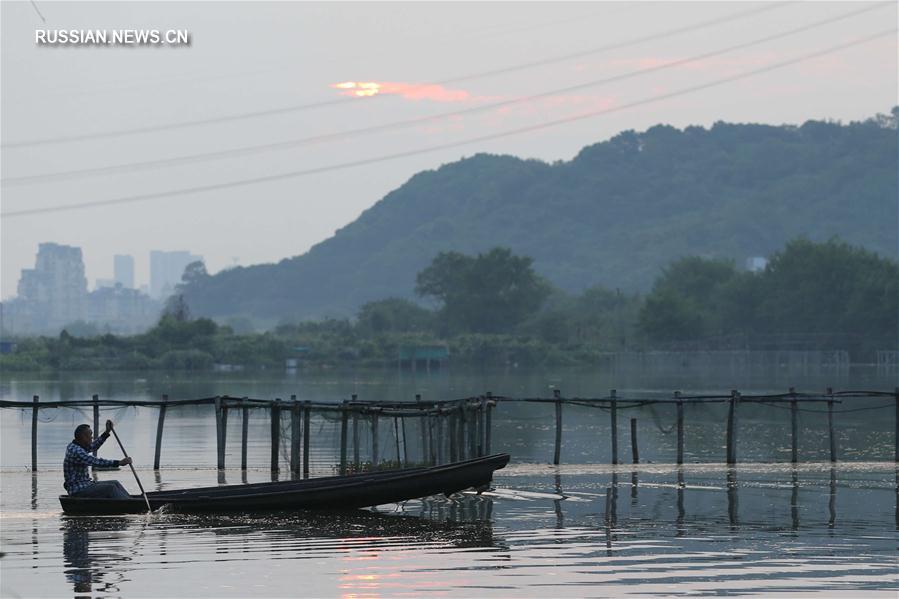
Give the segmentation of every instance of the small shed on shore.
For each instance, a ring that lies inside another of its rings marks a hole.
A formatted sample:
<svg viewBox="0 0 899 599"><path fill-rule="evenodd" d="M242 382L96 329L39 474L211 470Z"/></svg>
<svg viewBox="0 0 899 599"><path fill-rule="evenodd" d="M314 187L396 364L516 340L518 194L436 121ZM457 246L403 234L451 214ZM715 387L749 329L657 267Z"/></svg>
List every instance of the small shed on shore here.
<svg viewBox="0 0 899 599"><path fill-rule="evenodd" d="M398 366L402 369L408 369L415 371L421 369L428 372L446 367L449 362L449 347L440 345L406 345L398 347Z"/></svg>

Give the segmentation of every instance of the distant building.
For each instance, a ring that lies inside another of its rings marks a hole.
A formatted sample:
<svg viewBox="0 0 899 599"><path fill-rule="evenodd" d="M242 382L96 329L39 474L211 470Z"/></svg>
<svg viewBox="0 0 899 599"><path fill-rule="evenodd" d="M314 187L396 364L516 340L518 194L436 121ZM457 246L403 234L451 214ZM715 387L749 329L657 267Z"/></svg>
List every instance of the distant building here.
<svg viewBox="0 0 899 599"><path fill-rule="evenodd" d="M39 247L34 269L22 269L18 285L14 313L14 321L17 328L29 330L54 330L72 322L85 319L87 310L87 283L81 249L76 247L61 245L53 243L41 243Z"/></svg>
<svg viewBox="0 0 899 599"><path fill-rule="evenodd" d="M99 288L89 295L87 320L111 332L131 334L141 332L152 326L158 320L161 306L146 295L134 289L128 289L119 284L113 286Z"/></svg>
<svg viewBox="0 0 899 599"><path fill-rule="evenodd" d="M768 261L765 257L756 256L747 258L745 264L746 270L753 272L758 272L762 271L766 268Z"/></svg>
<svg viewBox="0 0 899 599"><path fill-rule="evenodd" d="M161 307L160 303L152 301L147 295L125 287L110 279L97 279L97 291L88 293L81 248L49 243L39 244L35 268L22 270L16 298L3 303L0 313L2 335L57 334L63 329L77 322L94 324L101 329L116 333L135 333L145 330L157 321Z"/></svg>
<svg viewBox="0 0 899 599"><path fill-rule="evenodd" d="M193 262L202 261L202 257L194 255L187 251L159 251L155 250L150 252L150 296L155 299L164 300L174 293L176 285L180 283L186 266Z"/></svg>
<svg viewBox="0 0 899 599"><path fill-rule="evenodd" d="M134 278L134 258L130 255L114 255L114 278L115 282L121 285L125 289L135 289Z"/></svg>

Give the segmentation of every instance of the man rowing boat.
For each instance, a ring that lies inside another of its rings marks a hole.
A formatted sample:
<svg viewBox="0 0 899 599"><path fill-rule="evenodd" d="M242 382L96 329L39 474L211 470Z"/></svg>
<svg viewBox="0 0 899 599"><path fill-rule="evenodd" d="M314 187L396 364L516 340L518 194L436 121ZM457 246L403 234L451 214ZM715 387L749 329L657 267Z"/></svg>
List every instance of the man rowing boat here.
<svg viewBox="0 0 899 599"><path fill-rule="evenodd" d="M113 428L112 420L106 420L106 431L92 442L93 432L88 424L81 424L74 430L74 439L67 447L63 465L64 469L64 487L69 495L82 497L121 498L129 498L131 496L118 480L95 482L90 478L89 467L94 466L108 467L113 466L121 466L131 464L131 457L126 457L121 460L109 460L93 456L90 452L95 451L100 448L109 436Z"/></svg>

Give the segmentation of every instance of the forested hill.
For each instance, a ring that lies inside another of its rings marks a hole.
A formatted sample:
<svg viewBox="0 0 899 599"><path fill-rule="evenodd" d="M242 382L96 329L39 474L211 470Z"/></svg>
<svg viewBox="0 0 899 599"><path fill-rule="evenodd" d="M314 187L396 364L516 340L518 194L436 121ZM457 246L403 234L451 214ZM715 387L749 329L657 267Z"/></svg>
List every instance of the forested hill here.
<svg viewBox="0 0 899 599"><path fill-rule="evenodd" d="M428 265L440 250L454 250L469 254L502 245L535 259L535 269L560 288L576 291L595 284L626 290L647 290L664 265L683 255L734 258L740 265L747 257L768 255L799 235L820 241L835 236L891 257L897 249L897 108L890 115L850 124L810 121L798 127L717 123L712 128L656 126L642 133L630 131L583 149L572 161L552 163L481 154L417 174L308 253L273 264L236 268L208 277L193 277L184 292L193 314L213 316L237 315L273 320L352 315L364 302L389 296L412 297L416 273Z"/></svg>

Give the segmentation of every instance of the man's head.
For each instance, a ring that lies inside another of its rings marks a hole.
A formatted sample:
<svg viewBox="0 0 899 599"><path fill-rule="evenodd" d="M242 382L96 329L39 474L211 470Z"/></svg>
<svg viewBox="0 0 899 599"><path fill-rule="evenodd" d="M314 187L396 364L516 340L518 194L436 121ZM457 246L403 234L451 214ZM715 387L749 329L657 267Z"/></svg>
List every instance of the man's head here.
<svg viewBox="0 0 899 599"><path fill-rule="evenodd" d="M81 424L74 430L74 441L83 447L89 447L93 438L93 432L88 424Z"/></svg>

